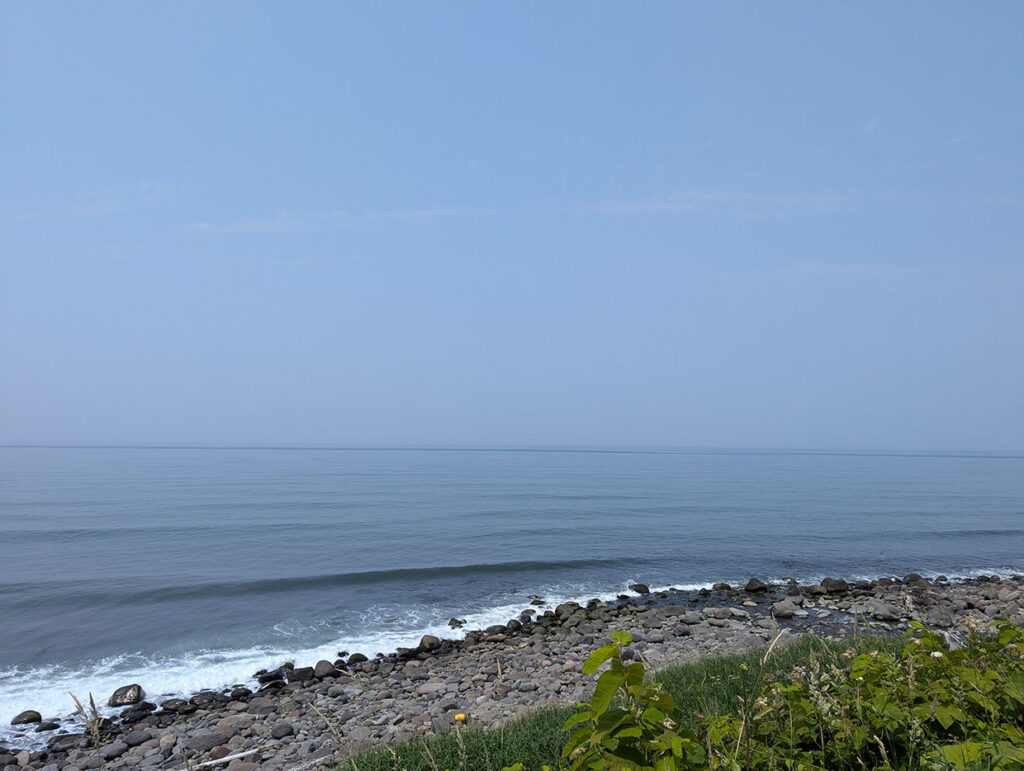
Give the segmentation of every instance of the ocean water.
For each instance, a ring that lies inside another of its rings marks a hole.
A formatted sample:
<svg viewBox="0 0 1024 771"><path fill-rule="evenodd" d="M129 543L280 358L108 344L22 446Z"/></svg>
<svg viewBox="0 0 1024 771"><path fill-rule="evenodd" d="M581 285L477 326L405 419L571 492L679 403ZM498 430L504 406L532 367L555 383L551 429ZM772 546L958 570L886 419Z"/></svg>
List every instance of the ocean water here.
<svg viewBox="0 0 1024 771"><path fill-rule="evenodd" d="M151 698L248 681L257 669L291 659L306 665L343 651L373 654L415 644L423 633L458 636L445 625L450 616L468 619L470 628L505 621L529 605L528 594L540 594L548 603L613 595L635 582L678 587L761 578L877 577L915 572L953 576L1024 572L1024 455L409 450L0 448L0 727L23 708L37 708L47 717L70 712L69 690L103 699L124 682L141 682Z"/></svg>

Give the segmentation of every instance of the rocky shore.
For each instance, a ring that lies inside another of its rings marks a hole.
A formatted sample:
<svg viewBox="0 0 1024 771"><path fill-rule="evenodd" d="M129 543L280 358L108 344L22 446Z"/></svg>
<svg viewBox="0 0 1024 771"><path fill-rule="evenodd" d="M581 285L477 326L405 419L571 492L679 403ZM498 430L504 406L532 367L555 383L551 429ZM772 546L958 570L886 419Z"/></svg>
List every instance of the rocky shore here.
<svg viewBox="0 0 1024 771"><path fill-rule="evenodd" d="M654 669L704 656L733 653L765 647L780 634L782 639L808 633L835 639L859 633L898 634L912 619L943 632L954 646L974 626L1002 617L1024 627L1024 576L987 576L956 582L910 576L852 583L828 577L818 585L766 584L755 578L740 588L723 584L698 591L669 590L653 593L640 583L614 601L565 604L539 613L533 606L505 624L470 632L457 641L425 636L418 647L373 659L357 654L257 673L257 689L240 685L219 691L202 691L188 698L147 699L143 685L130 684L110 695L110 706L124 706L117 719L99 719L83 730L83 720L52 719L29 710L14 719L28 747L28 737L50 736L45 749L30 750L0 745L1 771L40 770L217 768L229 771L325 768L365 748L450 731L458 715L473 727L492 728L542 706L576 703L587 698L593 681L581 673L582 662L618 628L635 634L634 648Z"/></svg>

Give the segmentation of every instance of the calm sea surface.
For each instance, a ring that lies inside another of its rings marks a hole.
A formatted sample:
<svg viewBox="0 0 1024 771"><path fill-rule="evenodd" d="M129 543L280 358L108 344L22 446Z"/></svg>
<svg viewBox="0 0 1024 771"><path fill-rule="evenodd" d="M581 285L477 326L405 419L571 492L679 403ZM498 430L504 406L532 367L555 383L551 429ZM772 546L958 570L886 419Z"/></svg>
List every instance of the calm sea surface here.
<svg viewBox="0 0 1024 771"><path fill-rule="evenodd" d="M0 726L29 706L51 716L69 712L68 690L105 697L118 685L137 680L152 697L245 681L258 668L291 659L310 664L343 650L372 654L415 643L424 632L446 633L449 616L468 618L472 627L506 620L528 605L527 594L539 594L549 601L614 594L633 581L680 586L760 578L926 574L1024 573L1024 458L1020 456L714 453L220 449L0 449Z"/></svg>

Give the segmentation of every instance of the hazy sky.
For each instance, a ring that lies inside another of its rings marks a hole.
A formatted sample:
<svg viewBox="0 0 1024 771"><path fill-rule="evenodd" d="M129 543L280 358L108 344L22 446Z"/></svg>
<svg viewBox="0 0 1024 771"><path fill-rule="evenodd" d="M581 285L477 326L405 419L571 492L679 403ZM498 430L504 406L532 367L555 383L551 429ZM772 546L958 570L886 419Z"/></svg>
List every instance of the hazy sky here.
<svg viewBox="0 0 1024 771"><path fill-rule="evenodd" d="M574 445L1024 449L1024 4L1018 3L279 3L1 3L0 17L0 442L400 445Z"/></svg>

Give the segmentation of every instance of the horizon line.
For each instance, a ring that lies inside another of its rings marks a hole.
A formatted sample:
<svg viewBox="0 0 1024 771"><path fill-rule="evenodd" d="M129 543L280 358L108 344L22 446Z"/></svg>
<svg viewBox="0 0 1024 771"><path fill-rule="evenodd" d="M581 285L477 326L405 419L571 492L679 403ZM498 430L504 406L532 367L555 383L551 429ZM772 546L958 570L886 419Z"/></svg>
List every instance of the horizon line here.
<svg viewBox="0 0 1024 771"><path fill-rule="evenodd" d="M305 444L249 444L185 443L179 444L147 443L0 443L0 449L95 449L118 450L300 451L371 452L526 452L551 453L721 455L822 455L847 456L938 457L1015 458L1024 459L1024 450L965 449L961 448L937 449L908 448L897 449L803 447L686 446L602 445L361 445Z"/></svg>

